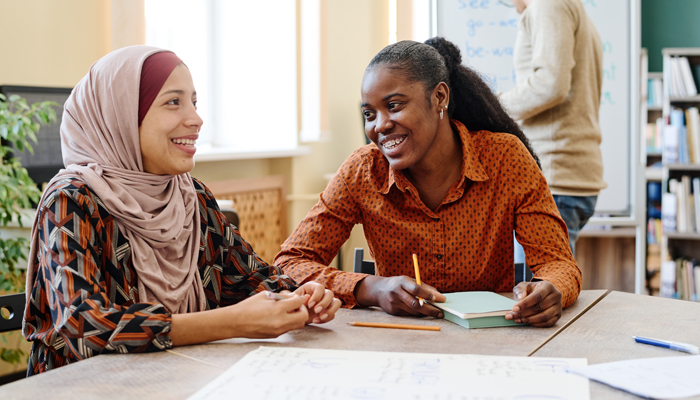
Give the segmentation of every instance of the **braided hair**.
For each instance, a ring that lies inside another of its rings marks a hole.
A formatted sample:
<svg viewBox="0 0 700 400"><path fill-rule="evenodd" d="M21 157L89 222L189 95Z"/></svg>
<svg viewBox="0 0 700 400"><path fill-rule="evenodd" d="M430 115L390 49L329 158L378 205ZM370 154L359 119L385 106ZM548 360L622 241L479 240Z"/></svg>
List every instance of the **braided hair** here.
<svg viewBox="0 0 700 400"><path fill-rule="evenodd" d="M460 50L451 42L441 37L434 37L423 43L408 40L395 43L384 48L369 63L367 70L379 64L386 68L398 71L411 81L424 83L428 102L432 105L430 95L439 82L444 82L450 89L448 116L461 122L471 131L478 131L482 130L509 133L518 137L528 150L540 167L539 159L533 150L528 140L516 122L506 113L500 102L487 85L475 71L461 64Z"/></svg>

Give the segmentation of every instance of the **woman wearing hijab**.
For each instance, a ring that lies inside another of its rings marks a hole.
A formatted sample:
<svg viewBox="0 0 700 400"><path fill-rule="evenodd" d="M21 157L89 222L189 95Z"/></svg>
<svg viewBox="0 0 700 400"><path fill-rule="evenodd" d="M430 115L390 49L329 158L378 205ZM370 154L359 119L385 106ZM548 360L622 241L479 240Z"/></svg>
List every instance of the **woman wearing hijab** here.
<svg viewBox="0 0 700 400"><path fill-rule="evenodd" d="M318 283L298 285L278 268L264 263L221 213L211 192L188 172L194 167L195 144L202 121L196 111L196 94L189 70L174 53L147 46L134 46L112 52L94 64L66 101L61 131L64 168L50 181L39 204L33 228L26 289L27 297L23 334L33 343L27 375L37 374L102 353L151 352L177 346L235 337L263 338L274 337L307 324L331 321L341 303ZM275 292L295 291L277 302Z"/></svg>

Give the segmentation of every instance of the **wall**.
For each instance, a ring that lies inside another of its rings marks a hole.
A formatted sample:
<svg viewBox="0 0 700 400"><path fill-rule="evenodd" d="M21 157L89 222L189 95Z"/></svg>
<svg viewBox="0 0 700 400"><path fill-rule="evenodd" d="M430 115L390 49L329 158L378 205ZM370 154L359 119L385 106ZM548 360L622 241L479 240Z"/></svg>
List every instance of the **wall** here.
<svg viewBox="0 0 700 400"><path fill-rule="evenodd" d="M649 70L653 72L662 72L662 58L661 49L668 47L700 47L700 23L697 22L700 15L700 1L696 0L642 0L642 24L641 28L642 38L642 47L648 48L649 58Z"/></svg>
<svg viewBox="0 0 700 400"><path fill-rule="evenodd" d="M25 0L21 1L0 1L0 13L3 17L3 30L6 36L2 44L3 59L0 63L0 84L73 87L87 71L92 63L109 51L110 41L109 20L109 2L86 0L59 1L51 0ZM7 36L8 32L10 38L22 38L19 40L10 40Z"/></svg>
<svg viewBox="0 0 700 400"><path fill-rule="evenodd" d="M365 68L373 56L388 44L389 29L388 24L388 2L379 2L375 0L357 0L350 2L324 0L322 9L323 29L322 34L324 38L322 54L325 69L324 95L327 100L328 126L329 132L326 142L308 144L313 149L310 155L293 158L292 163L292 183L290 192L294 195L317 194L324 189L328 181L324 176L335 173L345 159L357 148L365 143L364 132L360 109L360 85ZM309 198L296 200L290 203L290 229L296 226L316 202L318 196L309 196ZM352 262L352 252L347 250L356 247L365 247L360 227L356 227L350 241L343 249L343 266L349 266Z"/></svg>

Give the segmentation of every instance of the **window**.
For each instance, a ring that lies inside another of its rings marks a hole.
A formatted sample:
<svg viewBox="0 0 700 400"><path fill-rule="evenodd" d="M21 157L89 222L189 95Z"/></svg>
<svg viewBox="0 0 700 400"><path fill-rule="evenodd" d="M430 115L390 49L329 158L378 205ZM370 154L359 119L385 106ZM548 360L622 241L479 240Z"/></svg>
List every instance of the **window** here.
<svg viewBox="0 0 700 400"><path fill-rule="evenodd" d="M202 0L145 0L146 28L146 44L173 50L190 68L198 94L198 107L204 122L198 143L198 157L219 153L251 153L287 151L297 148L296 1L276 0L263 2L249 1Z"/></svg>

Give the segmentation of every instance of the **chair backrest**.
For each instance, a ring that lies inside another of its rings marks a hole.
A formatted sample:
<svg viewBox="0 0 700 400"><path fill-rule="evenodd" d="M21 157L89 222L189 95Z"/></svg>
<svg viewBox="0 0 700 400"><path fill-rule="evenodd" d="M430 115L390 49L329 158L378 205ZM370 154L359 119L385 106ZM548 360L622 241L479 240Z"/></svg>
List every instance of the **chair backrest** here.
<svg viewBox="0 0 700 400"><path fill-rule="evenodd" d="M525 263L514 263L514 269L515 277L514 284L516 285L521 282L525 281L528 282L532 279L533 275L529 268Z"/></svg>
<svg viewBox="0 0 700 400"><path fill-rule="evenodd" d="M237 211L233 208L220 206L220 210L228 220L231 224L237 227L240 225L240 220Z"/></svg>
<svg viewBox="0 0 700 400"><path fill-rule="evenodd" d="M273 259L280 250L280 246L288 236L287 225L287 205L285 181L283 176L270 176L261 178L247 179L237 179L209 182L204 182L218 200L232 200L234 208L240 221L237 226L243 238L251 244L258 255L264 260L271 263ZM228 219L230 214L226 214Z"/></svg>
<svg viewBox="0 0 700 400"><path fill-rule="evenodd" d="M363 251L364 252L363 248L355 248L354 253L353 272L358 273L363 273L373 275L375 274L375 266L373 261L364 261Z"/></svg>
<svg viewBox="0 0 700 400"><path fill-rule="evenodd" d="M25 293L20 293L18 294L12 294L0 296L0 333L21 329L26 300Z"/></svg>
<svg viewBox="0 0 700 400"><path fill-rule="evenodd" d="M353 272L369 274L374 275L375 271L374 261L365 261L363 258L363 248L355 248L353 268ZM514 263L514 272L515 278L514 285L524 281L531 281L533 274L525 263Z"/></svg>

